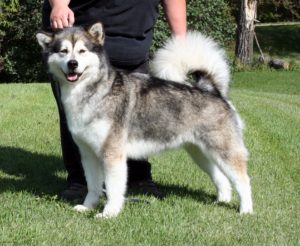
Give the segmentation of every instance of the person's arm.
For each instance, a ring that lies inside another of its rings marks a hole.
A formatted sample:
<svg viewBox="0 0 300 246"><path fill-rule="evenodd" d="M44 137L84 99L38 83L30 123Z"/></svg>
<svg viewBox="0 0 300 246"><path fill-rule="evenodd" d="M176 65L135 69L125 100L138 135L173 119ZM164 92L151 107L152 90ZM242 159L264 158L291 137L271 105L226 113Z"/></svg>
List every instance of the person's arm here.
<svg viewBox="0 0 300 246"><path fill-rule="evenodd" d="M62 29L66 27L71 27L74 23L75 20L73 11L68 6L71 0L49 0L50 6L51 4L52 10L50 16L50 20L51 26L53 30Z"/></svg>
<svg viewBox="0 0 300 246"><path fill-rule="evenodd" d="M186 34L187 28L186 6L186 0L163 0L163 5L166 16L168 22L173 35L178 38L184 38Z"/></svg>

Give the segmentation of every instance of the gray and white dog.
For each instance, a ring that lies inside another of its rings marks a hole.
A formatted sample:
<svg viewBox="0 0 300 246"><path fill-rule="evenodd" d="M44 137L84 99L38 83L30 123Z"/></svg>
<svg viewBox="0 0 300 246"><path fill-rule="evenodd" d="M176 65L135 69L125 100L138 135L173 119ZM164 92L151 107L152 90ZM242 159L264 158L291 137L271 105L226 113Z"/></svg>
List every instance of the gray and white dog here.
<svg viewBox="0 0 300 246"><path fill-rule="evenodd" d="M88 28L73 27L54 34L39 32L36 37L42 49L50 73L61 88L61 97L71 135L79 148L88 186L88 193L83 204L75 206L76 211L86 211L96 207L102 194L103 183L105 183L107 195L107 202L102 213L96 214L97 218L108 218L117 216L123 209L127 178L127 158L143 158L166 149L184 147L198 166L209 175L217 190L217 198L219 202L229 202L231 198L231 183L240 196L240 214L252 213L252 204L250 180L247 173L247 165L248 153L243 141L242 123L236 111L228 99L229 70L222 50L210 39L197 32L189 32L186 39L178 40L173 38L156 55L152 66L155 76L147 76L136 73L128 74L114 70L110 65L103 48L104 34L101 23L97 23ZM186 75L193 72L199 81L193 84L187 82Z"/></svg>

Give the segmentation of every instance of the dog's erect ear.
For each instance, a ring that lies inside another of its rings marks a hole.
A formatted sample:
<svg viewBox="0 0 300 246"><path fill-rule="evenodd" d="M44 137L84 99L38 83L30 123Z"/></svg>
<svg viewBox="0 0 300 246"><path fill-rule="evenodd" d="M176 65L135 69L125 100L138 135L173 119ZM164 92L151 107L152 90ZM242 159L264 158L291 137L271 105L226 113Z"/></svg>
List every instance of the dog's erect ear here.
<svg viewBox="0 0 300 246"><path fill-rule="evenodd" d="M42 32L38 32L36 35L37 40L39 44L43 49L44 50L48 47L49 43L51 43L53 39L53 34Z"/></svg>
<svg viewBox="0 0 300 246"><path fill-rule="evenodd" d="M103 29L103 25L100 23L95 23L95 24L88 28L88 33L97 40L100 45L103 45L104 43L104 39L105 35Z"/></svg>

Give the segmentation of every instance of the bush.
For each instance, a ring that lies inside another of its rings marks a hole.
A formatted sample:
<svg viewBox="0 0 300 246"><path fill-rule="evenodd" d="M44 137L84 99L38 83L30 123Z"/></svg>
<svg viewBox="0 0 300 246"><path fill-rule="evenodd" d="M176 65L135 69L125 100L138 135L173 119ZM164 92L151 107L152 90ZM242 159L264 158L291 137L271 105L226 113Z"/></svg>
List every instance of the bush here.
<svg viewBox="0 0 300 246"><path fill-rule="evenodd" d="M299 0L259 0L257 8L257 19L261 22L265 23L266 22L282 22L289 21L287 22L296 21L300 21L300 9ZM225 0L230 7L233 15L234 15L237 21L239 18L240 4L241 0Z"/></svg>
<svg viewBox="0 0 300 246"><path fill-rule="evenodd" d="M188 28L192 30L197 30L211 37L221 44L224 45L233 40L235 34L236 28L236 24L229 7L227 3L223 0L188 0L187 10ZM162 45L166 38L171 35L165 18L161 9L161 14L157 22L155 29L154 39L153 46L152 50L154 50Z"/></svg>
<svg viewBox="0 0 300 246"><path fill-rule="evenodd" d="M2 41L0 55L4 62L4 68L2 72L0 72L0 80L6 82L28 82L45 80L45 73L41 66L42 66L40 49L36 41L35 35L38 29L40 29L41 17L41 0L32 0L22 1L15 0L13 1L3 1L2 6L3 12L0 18L0 29L3 30L2 37Z"/></svg>
<svg viewBox="0 0 300 246"><path fill-rule="evenodd" d="M294 21L299 21L300 19L300 9L299 0L260 0L258 7L258 20L262 22L275 22Z"/></svg>
<svg viewBox="0 0 300 246"><path fill-rule="evenodd" d="M47 81L48 79L41 61L41 52L36 41L35 36L36 31L40 29L41 25L41 12L42 0L0 0L0 81L5 82L26 82ZM188 25L190 29L197 30L209 35L222 44L224 44L233 39L235 28L234 19L231 17L228 5L222 0L188 0ZM161 14L158 20L155 30L155 38L151 50L153 51L162 45L166 38L171 35L163 14Z"/></svg>

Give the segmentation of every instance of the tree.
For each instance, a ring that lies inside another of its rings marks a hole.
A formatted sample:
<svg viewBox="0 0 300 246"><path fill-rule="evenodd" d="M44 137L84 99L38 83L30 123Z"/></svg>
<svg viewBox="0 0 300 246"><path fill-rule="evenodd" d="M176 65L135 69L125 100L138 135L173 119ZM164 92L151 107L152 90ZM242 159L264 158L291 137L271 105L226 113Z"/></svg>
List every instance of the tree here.
<svg viewBox="0 0 300 246"><path fill-rule="evenodd" d="M42 64L41 51L36 41L35 34L41 27L41 10L43 0L0 0L0 7L3 12L0 12L0 82L26 82L47 81L48 79ZM224 46L233 40L236 28L236 23L231 14L229 6L225 0L188 0L188 23L189 29L198 30L210 36ZM161 14L155 28L155 33L151 51L154 52L157 48L161 46L170 35L168 26L161 11Z"/></svg>
<svg viewBox="0 0 300 246"><path fill-rule="evenodd" d="M240 14L237 32L236 47L235 53L240 63L244 64L250 64L252 60L253 56L253 43L255 32L255 23L257 11L257 0L242 0L241 3L240 10Z"/></svg>
<svg viewBox="0 0 300 246"><path fill-rule="evenodd" d="M258 19L262 22L269 22L288 21L299 21L300 19L300 1L298 0L260 0L259 2L259 6Z"/></svg>

